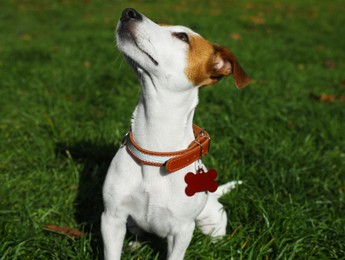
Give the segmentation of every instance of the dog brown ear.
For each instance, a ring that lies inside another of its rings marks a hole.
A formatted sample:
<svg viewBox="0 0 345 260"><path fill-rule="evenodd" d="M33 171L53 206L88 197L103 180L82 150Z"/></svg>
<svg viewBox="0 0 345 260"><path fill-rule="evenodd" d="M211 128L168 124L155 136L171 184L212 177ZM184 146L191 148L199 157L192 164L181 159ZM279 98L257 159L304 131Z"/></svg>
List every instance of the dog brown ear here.
<svg viewBox="0 0 345 260"><path fill-rule="evenodd" d="M213 79L215 83L219 81L222 77L227 76L233 74L234 79L236 87L240 89L244 87L250 83L250 79L242 68L237 61L237 60L230 50L218 45L214 45L214 57L211 66L211 79Z"/></svg>

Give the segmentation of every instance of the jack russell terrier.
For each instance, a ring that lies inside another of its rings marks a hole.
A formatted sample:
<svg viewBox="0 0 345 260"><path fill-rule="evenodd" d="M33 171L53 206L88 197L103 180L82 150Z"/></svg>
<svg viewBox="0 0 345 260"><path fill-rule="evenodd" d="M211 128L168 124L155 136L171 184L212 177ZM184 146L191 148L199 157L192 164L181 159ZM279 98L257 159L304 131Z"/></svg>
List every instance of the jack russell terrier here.
<svg viewBox="0 0 345 260"><path fill-rule="evenodd" d="M222 46L211 43L190 29L183 26L158 25L134 9L128 8L123 11L116 30L117 46L133 69L141 82L142 92L139 102L133 114L131 128L110 165L103 188L104 210L101 221L101 228L104 245L105 259L115 260L120 259L126 231L126 224L129 220L142 230L153 233L168 240L168 259L173 260L183 259L196 225L202 232L215 238L225 235L227 220L226 212L218 201L220 196L234 187L238 182L229 182L217 188L215 180L217 173L213 170L207 171L200 158L208 152L210 140L208 133L193 124L194 111L198 103L198 92L200 87L216 83L223 77L233 75L237 88L244 88L250 80L231 52Z"/></svg>

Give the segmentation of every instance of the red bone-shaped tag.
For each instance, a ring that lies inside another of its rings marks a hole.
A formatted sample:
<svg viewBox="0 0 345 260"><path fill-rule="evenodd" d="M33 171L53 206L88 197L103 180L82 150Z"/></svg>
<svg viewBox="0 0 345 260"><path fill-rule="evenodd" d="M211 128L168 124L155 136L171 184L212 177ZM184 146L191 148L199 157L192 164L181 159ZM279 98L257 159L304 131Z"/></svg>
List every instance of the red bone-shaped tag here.
<svg viewBox="0 0 345 260"><path fill-rule="evenodd" d="M185 177L185 181L187 184L187 188L186 186L185 192L187 196L192 196L197 192L207 191L214 192L216 191L218 187L218 183L216 182L217 172L215 169L211 169L207 172L205 174L205 172L202 168L198 170L197 171L195 175L193 172L188 172Z"/></svg>

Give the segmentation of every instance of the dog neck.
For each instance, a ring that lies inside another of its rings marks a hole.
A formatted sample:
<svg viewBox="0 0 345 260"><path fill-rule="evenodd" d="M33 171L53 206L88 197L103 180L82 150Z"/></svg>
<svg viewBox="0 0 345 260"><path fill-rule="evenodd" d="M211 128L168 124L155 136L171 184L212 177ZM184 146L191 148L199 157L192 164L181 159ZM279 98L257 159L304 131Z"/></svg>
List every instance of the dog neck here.
<svg viewBox="0 0 345 260"><path fill-rule="evenodd" d="M177 83L158 80L143 72L140 77L142 88L141 96L138 104L133 114L132 129L134 138L138 145L145 149L160 152L171 152L186 149L190 143L194 140L193 128L192 128L194 112L198 102L198 88L194 87L179 89L173 85Z"/></svg>

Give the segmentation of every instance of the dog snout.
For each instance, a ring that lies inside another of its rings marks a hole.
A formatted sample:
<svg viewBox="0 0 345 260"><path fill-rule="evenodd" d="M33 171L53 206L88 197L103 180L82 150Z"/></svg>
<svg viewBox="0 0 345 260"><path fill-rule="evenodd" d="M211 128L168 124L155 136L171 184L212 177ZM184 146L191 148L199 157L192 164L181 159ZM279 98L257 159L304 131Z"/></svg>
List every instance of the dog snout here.
<svg viewBox="0 0 345 260"><path fill-rule="evenodd" d="M120 18L122 22L126 22L132 20L138 20L138 21L142 20L142 15L134 9L132 8L125 8L122 13L121 18Z"/></svg>

